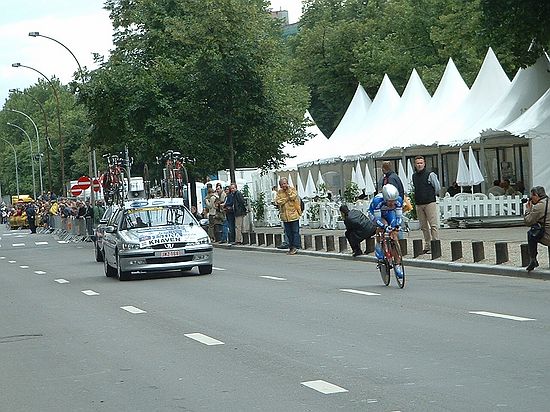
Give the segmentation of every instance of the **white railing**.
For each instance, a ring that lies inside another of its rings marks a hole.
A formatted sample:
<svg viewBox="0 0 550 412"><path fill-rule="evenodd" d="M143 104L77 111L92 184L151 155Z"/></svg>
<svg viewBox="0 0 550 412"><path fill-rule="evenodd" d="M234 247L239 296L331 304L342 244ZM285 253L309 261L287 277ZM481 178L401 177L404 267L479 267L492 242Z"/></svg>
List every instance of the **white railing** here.
<svg viewBox="0 0 550 412"><path fill-rule="evenodd" d="M452 197L446 196L439 199L440 218L444 220L455 217L483 217L506 216L520 216L523 212L522 196L499 196L487 195L479 193L471 194L461 193Z"/></svg>

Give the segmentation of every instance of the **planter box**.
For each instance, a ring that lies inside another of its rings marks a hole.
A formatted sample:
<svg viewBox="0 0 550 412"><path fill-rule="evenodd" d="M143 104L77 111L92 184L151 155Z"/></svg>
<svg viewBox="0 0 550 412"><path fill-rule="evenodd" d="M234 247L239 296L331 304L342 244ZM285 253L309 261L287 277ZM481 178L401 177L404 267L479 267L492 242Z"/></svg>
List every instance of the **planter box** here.
<svg viewBox="0 0 550 412"><path fill-rule="evenodd" d="M344 222L345 221L337 221L337 228L340 230L345 230L346 228Z"/></svg>
<svg viewBox="0 0 550 412"><path fill-rule="evenodd" d="M314 229L318 229L320 226L320 222L318 221L309 221L309 228Z"/></svg>

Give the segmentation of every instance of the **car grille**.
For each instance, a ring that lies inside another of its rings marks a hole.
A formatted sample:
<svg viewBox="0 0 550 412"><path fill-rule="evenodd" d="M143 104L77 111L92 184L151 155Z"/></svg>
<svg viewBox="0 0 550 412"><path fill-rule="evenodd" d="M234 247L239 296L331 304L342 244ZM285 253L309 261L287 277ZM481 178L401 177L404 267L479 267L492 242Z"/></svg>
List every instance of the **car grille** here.
<svg viewBox="0 0 550 412"><path fill-rule="evenodd" d="M173 243L173 247L170 249L182 248L186 246L187 244L187 242L182 242L178 243ZM156 244L151 246L152 249L160 249L164 250L168 248L165 248L164 244Z"/></svg>
<svg viewBox="0 0 550 412"><path fill-rule="evenodd" d="M158 264L177 263L190 261L194 258L193 257L192 255L183 255L185 256L174 257L156 258L158 257L152 258L147 258L146 261L147 264Z"/></svg>

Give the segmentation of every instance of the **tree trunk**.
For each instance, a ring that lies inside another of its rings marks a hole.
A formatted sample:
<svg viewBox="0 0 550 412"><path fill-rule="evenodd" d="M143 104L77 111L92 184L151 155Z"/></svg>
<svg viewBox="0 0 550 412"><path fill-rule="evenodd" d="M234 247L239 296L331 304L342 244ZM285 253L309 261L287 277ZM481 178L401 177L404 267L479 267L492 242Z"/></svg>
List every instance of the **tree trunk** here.
<svg viewBox="0 0 550 412"><path fill-rule="evenodd" d="M233 132L231 128L232 127L226 126L226 130L225 132L227 140L229 152L229 162L230 178L231 182L232 182L236 183L235 166L235 155L233 137Z"/></svg>

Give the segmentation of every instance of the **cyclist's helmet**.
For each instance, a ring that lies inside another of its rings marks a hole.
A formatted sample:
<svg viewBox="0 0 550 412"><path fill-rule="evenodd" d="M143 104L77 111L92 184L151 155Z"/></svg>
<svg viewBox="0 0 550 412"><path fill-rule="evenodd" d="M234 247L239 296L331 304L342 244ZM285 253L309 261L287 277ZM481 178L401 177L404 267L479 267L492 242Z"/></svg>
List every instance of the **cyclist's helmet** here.
<svg viewBox="0 0 550 412"><path fill-rule="evenodd" d="M387 184L383 186L382 191L383 197L385 201L395 200L399 197L399 193L397 188L393 185L391 184Z"/></svg>

